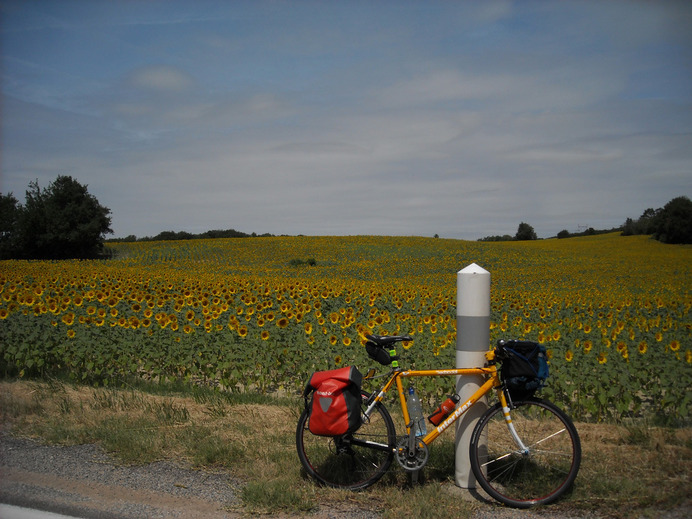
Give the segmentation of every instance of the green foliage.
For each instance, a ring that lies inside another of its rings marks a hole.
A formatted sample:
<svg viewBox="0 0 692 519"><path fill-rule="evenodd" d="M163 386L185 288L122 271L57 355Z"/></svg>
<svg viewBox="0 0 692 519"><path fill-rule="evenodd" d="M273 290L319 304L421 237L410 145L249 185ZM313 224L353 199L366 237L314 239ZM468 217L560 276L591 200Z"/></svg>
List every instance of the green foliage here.
<svg viewBox="0 0 692 519"><path fill-rule="evenodd" d="M0 259L7 259L12 257L12 253L16 247L16 237L14 231L16 227L19 214L19 207L17 199L10 193L6 195L0 194Z"/></svg>
<svg viewBox="0 0 692 519"><path fill-rule="evenodd" d="M510 235L497 235L495 236L488 236L478 240L478 241L485 242L509 241L511 241L515 239Z"/></svg>
<svg viewBox="0 0 692 519"><path fill-rule="evenodd" d="M97 257L101 253L105 234L111 233L110 224L109 209L100 205L96 198L88 193L87 188L68 176L60 176L43 191L36 181L29 183L24 206L18 206L16 200L11 194L2 196L0 211L0 258L55 259L77 258L82 259Z"/></svg>
<svg viewBox="0 0 692 519"><path fill-rule="evenodd" d="M628 218L623 227L622 234L626 236L631 235L652 235L656 239L664 243L675 244L687 244L692 243L692 202L687 196L681 196L671 200L662 208L656 209L648 208L637 221Z"/></svg>
<svg viewBox="0 0 692 519"><path fill-rule="evenodd" d="M692 201L685 196L681 196L674 199L667 203L655 219L654 229L654 237L660 241L666 243L675 244L692 243Z"/></svg>
<svg viewBox="0 0 692 519"><path fill-rule="evenodd" d="M313 258L309 258L304 260L299 258L294 258L289 261L289 265L292 267L309 266L316 266L317 264L316 260Z"/></svg>
<svg viewBox="0 0 692 519"><path fill-rule="evenodd" d="M152 237L148 237L138 238L134 235L130 235L124 238L115 238L107 240L110 243L120 243L141 241L145 242L150 241L167 241L186 240L209 239L234 238L265 237L270 237L274 235L267 233L262 235L258 235L254 232L250 234L231 229L225 230L210 230L200 234L196 234L184 231L164 231Z"/></svg>
<svg viewBox="0 0 692 519"><path fill-rule="evenodd" d="M536 240L537 238L536 232L532 226L524 222L520 222L517 232L514 238L519 241L532 240Z"/></svg>

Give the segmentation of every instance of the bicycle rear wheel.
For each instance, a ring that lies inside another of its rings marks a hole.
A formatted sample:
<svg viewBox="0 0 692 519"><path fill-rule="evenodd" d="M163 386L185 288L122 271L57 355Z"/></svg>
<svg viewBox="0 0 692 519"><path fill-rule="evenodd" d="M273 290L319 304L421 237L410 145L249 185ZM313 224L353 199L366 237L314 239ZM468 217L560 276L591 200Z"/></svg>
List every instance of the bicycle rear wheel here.
<svg viewBox="0 0 692 519"><path fill-rule="evenodd" d="M356 432L337 437L314 436L308 429L309 417L309 408L304 410L299 420L296 433L296 442L298 455L303 466L308 474L323 484L333 487L356 490L368 487L381 478L392 463L396 441L396 436L394 424L386 408L378 402L368 421L362 424ZM370 394L362 391L362 402L365 403Z"/></svg>
<svg viewBox="0 0 692 519"><path fill-rule="evenodd" d="M568 490L576 478L581 459L581 446L577 431L569 417L553 404L544 400L531 398L516 402L511 412L512 423L520 439L528 450L527 454L521 451L508 429L502 409L499 403L488 410L480 419L473 432L470 445L470 463L474 474L483 489L493 498L511 507L522 508L553 502Z"/></svg>

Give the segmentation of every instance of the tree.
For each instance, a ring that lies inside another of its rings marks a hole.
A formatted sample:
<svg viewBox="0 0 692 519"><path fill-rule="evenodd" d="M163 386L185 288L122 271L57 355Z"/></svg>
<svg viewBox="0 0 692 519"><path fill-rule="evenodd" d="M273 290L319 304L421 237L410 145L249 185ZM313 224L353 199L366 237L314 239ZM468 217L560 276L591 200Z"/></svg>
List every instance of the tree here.
<svg viewBox="0 0 692 519"><path fill-rule="evenodd" d="M16 230L19 211L18 200L14 197L12 193L5 195L0 194L0 259L6 259L11 258L15 255L16 247Z"/></svg>
<svg viewBox="0 0 692 519"><path fill-rule="evenodd" d="M15 256L34 259L56 259L77 258L81 259L97 257L102 251L105 234L114 232L110 229L111 220L109 209L100 205L97 199L87 191L87 187L68 176L60 176L45 189L41 190L37 181L31 182L27 191L25 205L19 209L16 227L17 250Z"/></svg>
<svg viewBox="0 0 692 519"><path fill-rule="evenodd" d="M654 238L665 243L676 244L692 243L692 202L687 196L680 196L668 202L659 213L655 215L652 225Z"/></svg>
<svg viewBox="0 0 692 519"><path fill-rule="evenodd" d="M526 223L522 222L519 226L516 234L515 239L520 241L527 240L536 240L537 236L532 226Z"/></svg>

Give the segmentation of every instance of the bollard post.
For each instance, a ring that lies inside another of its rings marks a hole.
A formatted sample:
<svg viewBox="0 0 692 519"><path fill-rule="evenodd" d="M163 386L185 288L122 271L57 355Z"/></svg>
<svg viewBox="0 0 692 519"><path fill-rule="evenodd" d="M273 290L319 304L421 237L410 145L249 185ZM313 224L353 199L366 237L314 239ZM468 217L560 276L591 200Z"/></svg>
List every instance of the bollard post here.
<svg viewBox="0 0 692 519"><path fill-rule="evenodd" d="M485 353L489 349L490 331L490 273L474 263L457 272L457 318L456 361L457 368L467 368L483 366L486 360ZM469 445L474 426L487 408L487 398L483 397L457 421L455 441L455 484L462 488L476 488L476 480L471 470L469 456ZM459 376L455 386L463 404L484 382L481 376Z"/></svg>

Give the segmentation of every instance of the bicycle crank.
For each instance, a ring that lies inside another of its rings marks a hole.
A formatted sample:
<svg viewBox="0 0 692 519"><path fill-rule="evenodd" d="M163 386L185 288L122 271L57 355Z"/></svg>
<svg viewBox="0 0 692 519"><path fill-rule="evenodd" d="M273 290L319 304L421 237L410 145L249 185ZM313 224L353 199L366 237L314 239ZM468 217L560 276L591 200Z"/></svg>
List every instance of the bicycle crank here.
<svg viewBox="0 0 692 519"><path fill-rule="evenodd" d="M417 471L424 467L428 460L429 452L427 445L421 441L417 441L413 442L413 448L410 448L408 437L404 437L398 443L396 451L396 457L398 462L405 471Z"/></svg>

